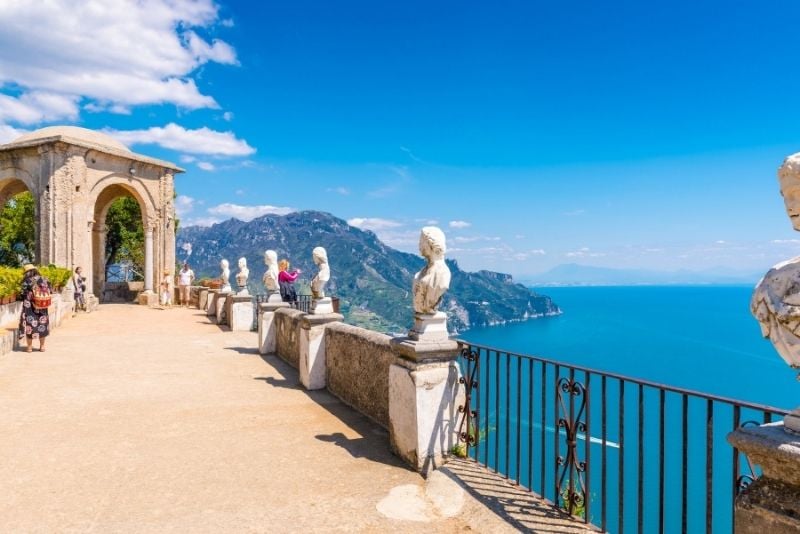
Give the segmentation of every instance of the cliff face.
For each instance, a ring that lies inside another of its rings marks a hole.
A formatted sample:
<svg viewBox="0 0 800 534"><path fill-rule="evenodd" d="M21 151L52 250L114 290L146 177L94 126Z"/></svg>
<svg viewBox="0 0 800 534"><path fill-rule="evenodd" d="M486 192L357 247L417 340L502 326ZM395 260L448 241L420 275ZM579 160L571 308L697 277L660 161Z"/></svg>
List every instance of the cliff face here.
<svg viewBox="0 0 800 534"><path fill-rule="evenodd" d="M287 258L304 272L299 283L302 288L316 272L310 254L315 246L324 246L328 252L332 275L326 292L340 298L341 309L348 322L383 331L406 331L413 322L410 289L413 276L425 263L421 257L395 250L382 243L374 233L349 226L345 221L326 213L307 211L280 216L267 215L246 223L233 219L209 227L188 227L180 230L176 241L178 259L186 258L186 249L191 246L190 263L198 276L218 277L220 259L225 258L231 262L233 276L238 257L246 257L250 271L250 287L256 291L263 291L261 279L265 270L263 254L266 249L275 249L279 258ZM441 307L449 312L449 328L454 332L477 327L561 313L549 297L537 294L520 284L515 284L510 275L485 271L470 273L462 271L454 261L447 260L452 273L451 287Z"/></svg>

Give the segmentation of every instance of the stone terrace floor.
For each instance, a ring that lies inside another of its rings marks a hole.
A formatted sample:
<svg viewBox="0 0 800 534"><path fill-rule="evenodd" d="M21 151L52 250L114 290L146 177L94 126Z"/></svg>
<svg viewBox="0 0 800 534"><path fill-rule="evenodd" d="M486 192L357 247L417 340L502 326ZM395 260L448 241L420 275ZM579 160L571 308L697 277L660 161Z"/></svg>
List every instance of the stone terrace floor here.
<svg viewBox="0 0 800 534"><path fill-rule="evenodd" d="M518 491L516 510L493 512L471 501L470 493L508 495L513 507L515 491L499 482L488 489L463 492L450 479L476 477L470 465L454 466L448 477L431 477L427 483L390 454L387 433L325 392L307 392L297 386L297 373L277 358L257 355L255 333L228 332L210 324L200 311L188 309L159 310L130 305L103 305L97 312L72 319L53 331L44 353L13 352L0 358L0 532L351 532L447 532L533 529L551 532L572 529L552 512L532 523L514 516L527 497Z"/></svg>

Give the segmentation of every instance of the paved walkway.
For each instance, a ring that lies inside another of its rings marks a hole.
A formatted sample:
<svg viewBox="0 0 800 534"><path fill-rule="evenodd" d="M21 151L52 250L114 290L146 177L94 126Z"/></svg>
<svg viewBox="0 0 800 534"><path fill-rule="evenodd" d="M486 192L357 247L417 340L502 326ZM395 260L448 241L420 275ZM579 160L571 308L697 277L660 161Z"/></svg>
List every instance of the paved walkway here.
<svg viewBox="0 0 800 534"><path fill-rule="evenodd" d="M44 353L13 352L0 359L0 532L326 532L339 531L394 532L458 532L467 530L460 495L440 479L434 486L403 466L389 451L386 433L324 392L308 393L297 387L296 372L273 357L263 359L255 353L256 334L223 332L195 309L154 310L132 305L105 305L97 312L71 319L53 332Z"/></svg>

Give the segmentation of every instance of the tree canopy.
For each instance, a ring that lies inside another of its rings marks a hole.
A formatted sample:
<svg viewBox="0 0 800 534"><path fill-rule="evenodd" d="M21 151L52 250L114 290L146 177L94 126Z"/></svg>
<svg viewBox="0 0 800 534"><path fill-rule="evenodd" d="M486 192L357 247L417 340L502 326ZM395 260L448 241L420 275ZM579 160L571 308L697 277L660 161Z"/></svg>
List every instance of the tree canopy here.
<svg viewBox="0 0 800 534"><path fill-rule="evenodd" d="M108 211L105 223L107 228L105 258L106 273L111 265L121 263L128 263L132 265L135 273L144 273L144 233L140 207L137 201L132 197L124 196L113 201Z"/></svg>
<svg viewBox="0 0 800 534"><path fill-rule="evenodd" d="M35 260L35 223L34 200L32 194L27 191L14 196L5 203L0 210L0 264L10 266L18 267L24 264Z"/></svg>

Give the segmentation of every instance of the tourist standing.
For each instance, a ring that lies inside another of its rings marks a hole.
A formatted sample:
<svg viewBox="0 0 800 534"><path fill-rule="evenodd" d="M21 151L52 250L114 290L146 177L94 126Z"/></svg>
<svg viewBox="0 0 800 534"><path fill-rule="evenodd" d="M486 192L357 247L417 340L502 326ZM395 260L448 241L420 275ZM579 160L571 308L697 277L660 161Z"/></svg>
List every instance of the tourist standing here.
<svg viewBox="0 0 800 534"><path fill-rule="evenodd" d="M298 297L294 285L294 283L302 272L301 270L296 269L289 273L290 264L288 260L282 259L279 263L279 273L278 278L281 297L283 301L292 304L293 307L297 307Z"/></svg>
<svg viewBox="0 0 800 534"><path fill-rule="evenodd" d="M188 307L190 299L190 287L195 277L194 273L190 268L187 262L184 262L182 268L179 272L178 276L179 294L179 305Z"/></svg>
<svg viewBox="0 0 800 534"><path fill-rule="evenodd" d="M171 276L169 270L165 270L163 278L161 283L161 287L160 298L162 306L172 306L173 300L173 281Z"/></svg>
<svg viewBox="0 0 800 534"><path fill-rule="evenodd" d="M79 266L75 268L72 279L74 290L74 296L75 306L74 310L75 314L79 310L86 311L85 295L86 287L85 282L86 278L82 276L82 268Z"/></svg>
<svg viewBox="0 0 800 534"><path fill-rule="evenodd" d="M33 339L39 339L39 351L44 353L46 337L49 333L49 316L48 309L52 300L50 282L40 274L33 264L25 264L20 296L22 301L22 310L20 320L20 337L24 336L26 340L26 349L28 353L32 352Z"/></svg>

